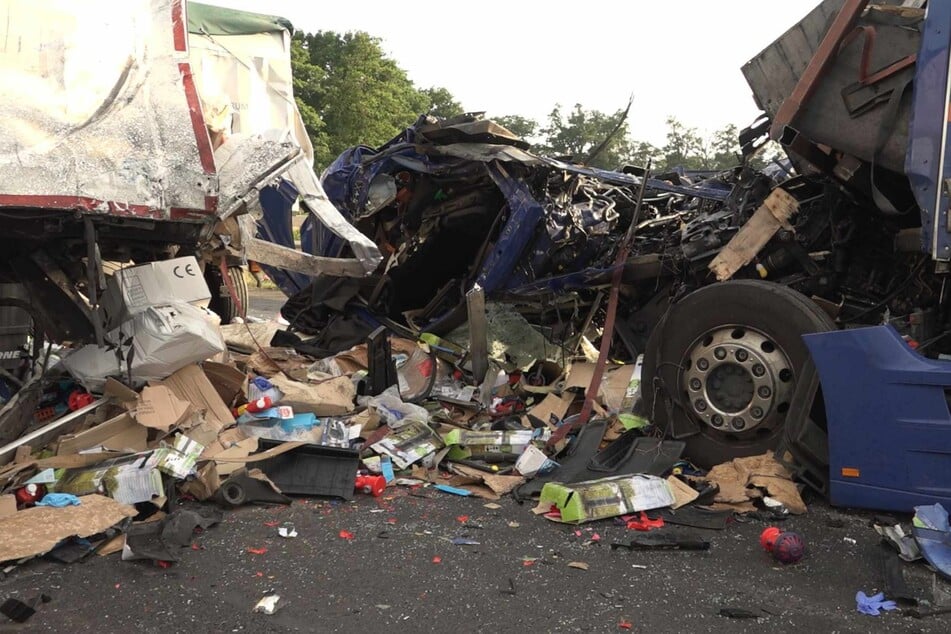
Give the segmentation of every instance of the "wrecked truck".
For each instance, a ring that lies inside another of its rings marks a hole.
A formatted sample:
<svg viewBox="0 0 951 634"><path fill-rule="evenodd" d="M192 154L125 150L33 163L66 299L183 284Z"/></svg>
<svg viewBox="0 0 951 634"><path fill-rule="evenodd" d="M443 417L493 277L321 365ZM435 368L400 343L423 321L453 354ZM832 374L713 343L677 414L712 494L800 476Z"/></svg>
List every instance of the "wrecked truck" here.
<svg viewBox="0 0 951 634"><path fill-rule="evenodd" d="M248 260L279 263L284 270L359 275L374 269L379 259L375 244L352 228L327 200L311 167L312 149L293 99L290 60L291 25L285 19L176 0L101 1L94 12L73 3L1 0L0 13L8 26L0 54L0 321L0 403L42 369L41 351L45 342L93 343L114 346L101 302L111 272L126 265L196 255L201 270L188 269L187 275L204 275L214 295L212 305L225 320L240 313L247 296L239 266ZM303 211L320 218L322 226L349 243L358 257L338 260L316 258L257 238L258 231L249 213L257 208L261 190L292 190Z"/></svg>
<svg viewBox="0 0 951 634"><path fill-rule="evenodd" d="M348 149L324 173L321 180L332 202L387 258L374 273L361 278L320 275L307 284L282 285L291 296L282 312L296 330L312 336L304 346L319 355L344 350L381 324L399 332L445 334L466 320L465 293L479 285L490 300L512 306L567 355L578 349L581 337L611 336L613 358L629 361L644 354L642 384L645 414L669 436L687 441L686 455L703 467L772 449L781 441L792 411L824 427L821 386L814 401L796 394L809 356L803 334L887 322L929 355L949 351L948 274L951 256L946 165L949 7L934 1L913 9L900 4L827 0L742 69L765 115L740 135L743 159L736 169L700 179L679 173L649 175L636 166L610 172L530 153L527 143L492 122L470 114L445 121L425 116L384 146ZM600 333L604 303L621 237L634 224L632 255L623 265L620 314L614 332ZM303 227L303 248L322 257L354 257L346 242L319 227ZM749 161L773 132L790 161L758 172ZM647 177L643 206L637 203L638 188Z"/></svg>

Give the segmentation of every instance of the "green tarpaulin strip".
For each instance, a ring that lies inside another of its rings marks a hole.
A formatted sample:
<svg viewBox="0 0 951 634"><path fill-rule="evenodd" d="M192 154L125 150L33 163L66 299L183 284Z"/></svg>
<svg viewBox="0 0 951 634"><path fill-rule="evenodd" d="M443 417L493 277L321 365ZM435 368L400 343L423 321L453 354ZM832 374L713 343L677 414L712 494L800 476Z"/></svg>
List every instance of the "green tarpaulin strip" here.
<svg viewBox="0 0 951 634"><path fill-rule="evenodd" d="M287 31L293 34L293 24L285 18L236 10L195 2L187 2L187 12L188 32L195 34L206 34L214 36L235 35L242 35L280 31Z"/></svg>

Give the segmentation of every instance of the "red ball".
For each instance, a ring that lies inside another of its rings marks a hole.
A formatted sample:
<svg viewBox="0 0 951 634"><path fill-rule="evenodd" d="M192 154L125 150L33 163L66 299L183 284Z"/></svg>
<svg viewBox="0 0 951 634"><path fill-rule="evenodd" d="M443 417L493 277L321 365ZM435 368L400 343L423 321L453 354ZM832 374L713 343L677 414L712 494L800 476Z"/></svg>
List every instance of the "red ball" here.
<svg viewBox="0 0 951 634"><path fill-rule="evenodd" d="M784 564L791 564L799 562L803 557L805 549L805 545L803 540L797 533L791 532L782 532L775 540L772 551L775 559Z"/></svg>
<svg viewBox="0 0 951 634"><path fill-rule="evenodd" d="M760 536L760 545L768 552L772 552L776 538L781 534L781 530L777 527L773 526L763 530Z"/></svg>

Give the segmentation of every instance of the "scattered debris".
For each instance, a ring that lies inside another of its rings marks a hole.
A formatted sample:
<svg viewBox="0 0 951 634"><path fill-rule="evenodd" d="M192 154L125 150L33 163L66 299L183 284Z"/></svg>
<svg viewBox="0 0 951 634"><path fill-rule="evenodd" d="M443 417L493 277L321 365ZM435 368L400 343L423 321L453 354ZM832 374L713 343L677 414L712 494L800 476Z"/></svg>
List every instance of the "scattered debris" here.
<svg viewBox="0 0 951 634"><path fill-rule="evenodd" d="M879 616L882 610L889 611L897 609L897 605L895 601L886 600L884 593L879 593L869 597L862 591L856 592L856 605L857 609L860 613L872 616Z"/></svg>
<svg viewBox="0 0 951 634"><path fill-rule="evenodd" d="M261 598L255 605L252 611L256 613L261 613L269 615L273 614L282 607L280 596L276 594L272 594Z"/></svg>

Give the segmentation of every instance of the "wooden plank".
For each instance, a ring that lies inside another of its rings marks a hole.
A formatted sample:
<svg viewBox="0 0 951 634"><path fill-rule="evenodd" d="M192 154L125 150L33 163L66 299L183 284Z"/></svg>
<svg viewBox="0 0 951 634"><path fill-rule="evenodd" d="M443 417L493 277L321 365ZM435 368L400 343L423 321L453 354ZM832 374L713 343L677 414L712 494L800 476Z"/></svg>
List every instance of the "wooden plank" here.
<svg viewBox="0 0 951 634"><path fill-rule="evenodd" d="M747 222L711 262L708 268L716 275L718 282L730 279L736 272L751 262L752 260L781 227L788 226L788 221L798 209L798 203L795 198L782 189L777 188L773 190Z"/></svg>

